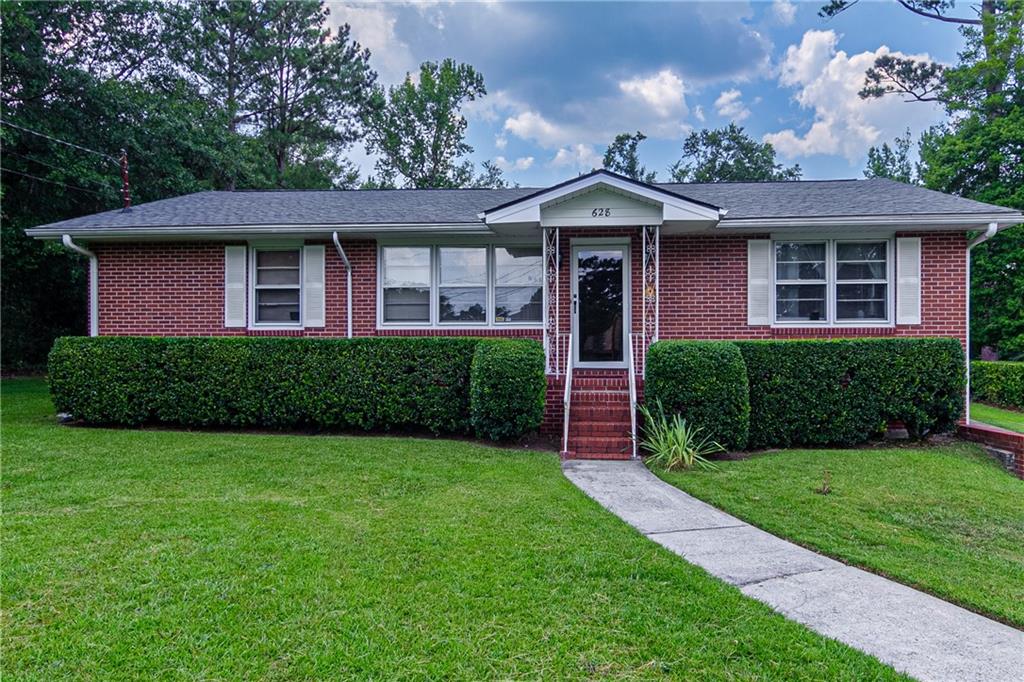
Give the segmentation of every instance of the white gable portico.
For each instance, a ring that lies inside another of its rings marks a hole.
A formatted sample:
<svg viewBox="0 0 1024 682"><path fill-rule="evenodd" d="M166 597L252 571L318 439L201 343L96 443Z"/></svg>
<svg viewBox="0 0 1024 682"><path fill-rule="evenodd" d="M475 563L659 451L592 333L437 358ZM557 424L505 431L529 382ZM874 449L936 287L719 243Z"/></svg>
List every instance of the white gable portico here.
<svg viewBox="0 0 1024 682"><path fill-rule="evenodd" d="M702 231L714 226L727 213L724 209L685 197L657 186L639 182L602 169L539 191L506 204L482 212L478 215L493 231L500 233L524 228L551 227L615 227L657 225L671 231Z"/></svg>
<svg viewBox="0 0 1024 682"><path fill-rule="evenodd" d="M536 235L542 238L544 271L543 304L544 343L548 373L563 380L563 450L568 452L570 440L570 411L574 369L619 372L623 386L628 387L631 430L635 432L637 378L642 372L648 346L658 339L659 327L660 233L694 233L711 231L725 215L725 209L655 186L602 170L598 170L479 213L479 217L495 234L521 237ZM636 272L634 253L640 248L640 272ZM563 230L569 230L569 244L563 244ZM633 301L638 288L641 301ZM568 265L560 262L567 255Z"/></svg>
<svg viewBox="0 0 1024 682"><path fill-rule="evenodd" d="M618 368L641 367L647 346L658 337L659 246L661 234L706 232L714 228L725 214L725 210L654 185L640 182L601 169L482 212L478 216L495 234L509 236L540 235L544 248L544 342L548 360L548 373L558 376L569 371L572 365L585 368ZM572 229L568 288L561 279L562 229ZM630 232L640 238L641 272L631 272ZM633 277L641 277L642 301L631 301ZM608 228L618 228L623 239L608 239ZM639 319L641 332L632 336L634 318ZM563 304L569 306L569 322L562 320ZM586 235L592 228L595 237Z"/></svg>

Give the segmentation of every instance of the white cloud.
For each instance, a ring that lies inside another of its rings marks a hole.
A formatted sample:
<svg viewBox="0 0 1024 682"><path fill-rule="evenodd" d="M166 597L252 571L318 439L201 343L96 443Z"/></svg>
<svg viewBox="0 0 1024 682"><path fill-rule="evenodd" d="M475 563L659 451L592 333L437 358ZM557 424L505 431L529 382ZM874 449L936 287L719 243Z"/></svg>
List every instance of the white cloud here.
<svg viewBox="0 0 1024 682"><path fill-rule="evenodd" d="M548 164L553 167L565 167L570 166L580 170L588 171L602 165L602 156L596 152L592 146L587 144L578 143L573 145L566 146L559 149L555 156Z"/></svg>
<svg viewBox="0 0 1024 682"><path fill-rule="evenodd" d="M774 0L772 4L771 10L777 23L786 26L792 25L795 20L797 6L788 0Z"/></svg>
<svg viewBox="0 0 1024 682"><path fill-rule="evenodd" d="M705 122L706 119L703 107L702 105L697 105L694 109L693 113L695 118L701 123Z"/></svg>
<svg viewBox="0 0 1024 682"><path fill-rule="evenodd" d="M510 161L503 156L496 156L493 162L499 168L504 171L514 170L519 171L524 171L529 169L533 164L535 160L533 156L520 157Z"/></svg>
<svg viewBox="0 0 1024 682"><path fill-rule="evenodd" d="M715 109L718 115L733 121L738 122L742 121L749 117L751 113L742 100L742 92L736 88L723 91L714 103Z"/></svg>
<svg viewBox="0 0 1024 682"><path fill-rule="evenodd" d="M508 141L507 137L503 134L499 134L495 136L495 147L500 150L503 150L507 147Z"/></svg>
<svg viewBox="0 0 1024 682"><path fill-rule="evenodd" d="M824 31L810 30L805 32L799 45L790 45L787 50L780 66L780 84L790 86L804 84L810 81L824 70L835 55L839 36L832 30Z"/></svg>
<svg viewBox="0 0 1024 682"><path fill-rule="evenodd" d="M521 112L525 110L526 106L514 98L505 90L499 90L463 104L462 111L467 118L482 120L488 122L494 122L504 113L511 111Z"/></svg>
<svg viewBox="0 0 1024 682"><path fill-rule="evenodd" d="M930 61L928 55L907 55L882 46L873 52L863 52L852 56L836 48L840 38L832 31L806 31L799 45L789 45L780 67L779 84L797 89L794 98L801 108L813 111L813 120L807 131L802 135L792 128L765 135L764 140L773 144L782 155L792 157L820 154L842 155L852 164L860 160L870 146L894 137L910 127L915 133L942 119L942 111L938 105L903 102L899 97L862 100L857 93L863 88L864 74L877 57L887 54Z"/></svg>
<svg viewBox="0 0 1024 682"><path fill-rule="evenodd" d="M418 72L418 63L412 53L409 45L398 38L395 31L396 17L386 5L365 4L330 3L328 21L334 36L339 26L348 22L351 28L351 35L361 46L369 49L371 53L371 65L378 71L381 81L388 85L402 82L407 72Z"/></svg>
<svg viewBox="0 0 1024 682"><path fill-rule="evenodd" d="M536 111L527 110L506 119L503 129L508 132L522 139L532 140L545 147L551 148L558 147L564 144L566 139L572 137L565 128L548 120Z"/></svg>
<svg viewBox="0 0 1024 682"><path fill-rule="evenodd" d="M669 69L663 69L656 74L647 78L637 77L619 82L619 89L627 95L638 99L645 103L659 116L666 117L676 114L686 115L687 111L684 95L685 91L684 84L681 78Z"/></svg>

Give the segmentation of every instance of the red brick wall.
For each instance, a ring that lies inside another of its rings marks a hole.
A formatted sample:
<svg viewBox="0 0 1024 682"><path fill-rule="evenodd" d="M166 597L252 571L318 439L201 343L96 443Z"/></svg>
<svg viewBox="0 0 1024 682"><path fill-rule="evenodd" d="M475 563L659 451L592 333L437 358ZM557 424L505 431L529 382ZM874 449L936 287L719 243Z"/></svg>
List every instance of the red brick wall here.
<svg viewBox="0 0 1024 682"><path fill-rule="evenodd" d="M93 245L99 264L99 305L100 335L282 335L344 337L347 329L345 269L332 244L326 244L326 324L324 328L290 331L250 330L224 327L224 242L195 243L129 243ZM413 330L376 330L376 244L372 241L345 241L343 245L353 267L353 333L357 336L388 335L448 335L527 336L540 338L540 330L456 330L434 329Z"/></svg>
<svg viewBox="0 0 1024 682"><path fill-rule="evenodd" d="M104 335L202 335L244 333L244 331L224 328L224 243L141 243L137 244L97 244L92 247L98 258L99 290L99 334Z"/></svg>
<svg viewBox="0 0 1024 682"><path fill-rule="evenodd" d="M774 329L768 326L747 327L746 294L746 240L753 238L766 238L768 235L732 236L674 236L661 238L660 289L660 337L664 339L712 339L825 338L883 336L953 336L965 343L966 239L962 233L914 233L922 238L922 325L898 325L894 328Z"/></svg>
<svg viewBox="0 0 1024 682"><path fill-rule="evenodd" d="M933 233L922 235L922 324L880 329L774 329L746 326L746 244L747 236L666 236L661 239L661 337L714 339L889 335L904 336L952 336L965 339L965 238L963 234ZM344 336L346 332L345 271L331 244L327 244L326 273L326 327L293 332L255 332L223 326L223 242L202 243L141 243L93 245L99 261L99 314L101 334L210 335L277 333L317 336ZM376 329L376 246L372 240L343 242L353 267L354 335L495 335L540 337L540 330L459 330L425 329L413 331ZM565 334L570 328L570 245L574 236L630 236L631 251L633 332L641 331L642 286L641 239L638 229L562 229L560 239L562 262L559 280L561 290L560 329Z"/></svg>

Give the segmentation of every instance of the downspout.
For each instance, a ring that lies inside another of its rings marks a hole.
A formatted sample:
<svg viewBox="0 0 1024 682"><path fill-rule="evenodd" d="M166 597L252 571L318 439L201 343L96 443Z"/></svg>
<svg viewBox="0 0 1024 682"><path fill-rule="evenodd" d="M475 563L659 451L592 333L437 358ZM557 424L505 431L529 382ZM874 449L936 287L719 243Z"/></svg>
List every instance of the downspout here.
<svg viewBox="0 0 1024 682"><path fill-rule="evenodd" d="M332 235L333 242L340 258L342 259L346 270L346 301L347 323L347 338L353 338L352 287L352 266L341 244L337 230Z"/></svg>
<svg viewBox="0 0 1024 682"><path fill-rule="evenodd" d="M62 242L65 247L82 255L86 256L89 260L89 335L93 337L98 336L98 260L96 255L92 252L74 243L69 233L62 236Z"/></svg>
<svg viewBox="0 0 1024 682"><path fill-rule="evenodd" d="M997 222L992 222L984 232L973 239L968 244L966 254L966 346L965 351L966 365L965 422L969 425L971 421L971 396L970 392L971 378L970 340L971 302L971 253L974 247L987 241L999 231Z"/></svg>

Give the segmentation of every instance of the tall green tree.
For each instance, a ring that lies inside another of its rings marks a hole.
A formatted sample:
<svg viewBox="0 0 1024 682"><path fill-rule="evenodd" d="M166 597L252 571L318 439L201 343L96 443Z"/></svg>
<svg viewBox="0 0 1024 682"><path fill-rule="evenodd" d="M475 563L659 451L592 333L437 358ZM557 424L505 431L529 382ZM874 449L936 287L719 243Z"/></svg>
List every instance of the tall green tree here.
<svg viewBox="0 0 1024 682"><path fill-rule="evenodd" d="M333 36L325 24L328 12L323 3L316 0L272 0L267 29L260 33L261 77L255 86L251 105L260 129L259 134L272 157L274 184L280 187L287 186L289 166L296 165L312 150L321 149L324 153L312 162L338 178L351 178L351 167L340 158L343 151L362 136L361 118L369 103L376 75L369 65L369 53L351 38L349 25L345 24Z"/></svg>
<svg viewBox="0 0 1024 682"><path fill-rule="evenodd" d="M920 150L923 181L929 187L996 204L1024 209L1024 42L1021 35L1024 24L1024 2L1016 0L1000 5L991 14L983 15L983 26L969 25L961 30L967 42L956 66L945 71L941 96L951 116L946 124L933 128L923 136ZM974 250L972 260L972 311L971 328L974 353L983 346L994 346L1005 358L1024 359L1024 228L1018 226L1003 231Z"/></svg>
<svg viewBox="0 0 1024 682"><path fill-rule="evenodd" d="M910 154L912 143L911 133L908 128L904 135L896 137L891 146L887 143L869 148L867 163L864 173L865 178L886 178L909 184L918 184L919 182Z"/></svg>
<svg viewBox="0 0 1024 682"><path fill-rule="evenodd" d="M642 182L651 183L656 182L657 171L649 171L639 162L638 149L639 144L647 138L642 132L638 131L634 134L628 133L622 133L616 136L612 144L607 147L603 159L603 168Z"/></svg>
<svg viewBox="0 0 1024 682"><path fill-rule="evenodd" d="M85 321L84 274L79 258L56 244L27 239L22 229L33 225L119 206L116 156L120 148L132 146L124 136L123 116L132 117L138 110L118 111L122 97L138 103L131 95L163 55L157 35L160 25L153 4L136 2L76 3L7 2L0 4L0 105L2 160L0 179L0 314L0 357L6 369L33 366L43 362L55 335L83 332ZM51 137L103 152L98 154L54 141Z"/></svg>
<svg viewBox="0 0 1024 682"><path fill-rule="evenodd" d="M496 189L505 188L509 186L508 182L504 177L502 169L489 160L485 160L481 165L480 171L473 180L470 186L474 188L481 188Z"/></svg>
<svg viewBox="0 0 1024 682"><path fill-rule="evenodd" d="M244 186L258 185L259 163L253 156L259 151L240 130L255 127L255 97L259 81L264 77L268 26L279 6L262 0L250 2L246 0L206 0L202 2L171 3L160 6L167 25L166 41L170 58L221 115L228 134L219 165L222 177L217 179L218 188L232 190L240 183Z"/></svg>
<svg viewBox="0 0 1024 682"><path fill-rule="evenodd" d="M777 162L774 147L769 143L761 143L749 137L741 126L731 123L725 127L711 130L707 129L691 133L684 141L682 158L669 169L673 180L677 182L703 182L746 181L753 182L798 180L802 174L800 165L786 167Z"/></svg>
<svg viewBox="0 0 1024 682"><path fill-rule="evenodd" d="M3 2L0 23L0 143L3 147L0 294L2 360L5 368L42 364L55 336L85 332L84 262L57 244L27 239L23 228L120 207L119 149L127 150L134 204L229 185L323 187L354 184L353 172L338 152L357 133L361 91L353 85L367 74L366 55L344 35L328 37L322 25L326 15L319 4L296 5L268 1L252 7L231 3L181 6L143 2ZM210 46L207 41L222 39L216 26L246 25L242 15L259 10L289 12L295 23L285 27L261 20L261 30L246 41ZM218 56L246 44L253 50L235 75L219 73ZM177 13L182 10L222 12L203 27L193 23L197 15ZM310 78L309 71L333 80L333 90ZM273 151L285 149L283 172ZM351 66L355 75L346 76L344 65ZM262 74L254 85L252 69Z"/></svg>
<svg viewBox="0 0 1024 682"><path fill-rule="evenodd" d="M951 0L908 0L900 3L915 14L958 26L966 44L952 68L908 58L880 57L866 73L861 97L873 98L897 95L912 101L934 101L943 104L949 116L947 122L924 133L919 147L921 180L927 187L995 204L1024 209L1024 46L1022 42L1024 0L982 0L978 13L959 12ZM972 252L972 353L986 345L995 347L1006 357L1024 357L1024 229L1018 226L1004 231ZM837 0L822 8L822 13L831 16L852 6L853 2Z"/></svg>
<svg viewBox="0 0 1024 682"><path fill-rule="evenodd" d="M376 88L367 111L367 145L369 152L381 155L375 166L377 183L420 188L445 188L469 186L473 181L473 163L465 158L474 149L464 140L468 121L460 112L462 105L486 94L483 76L471 66L446 59L441 62L424 62L420 68L418 81L409 74L402 84L385 89L381 87Z"/></svg>

